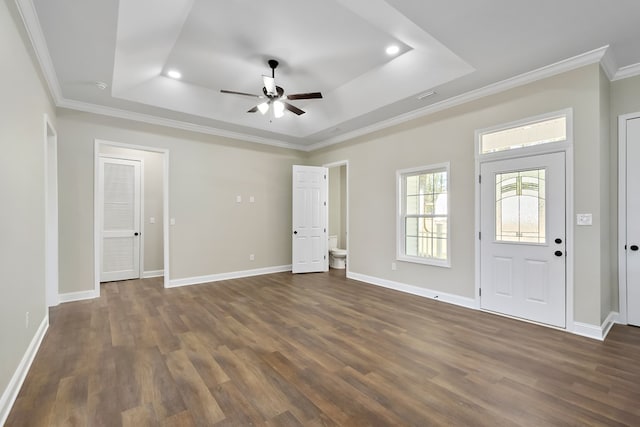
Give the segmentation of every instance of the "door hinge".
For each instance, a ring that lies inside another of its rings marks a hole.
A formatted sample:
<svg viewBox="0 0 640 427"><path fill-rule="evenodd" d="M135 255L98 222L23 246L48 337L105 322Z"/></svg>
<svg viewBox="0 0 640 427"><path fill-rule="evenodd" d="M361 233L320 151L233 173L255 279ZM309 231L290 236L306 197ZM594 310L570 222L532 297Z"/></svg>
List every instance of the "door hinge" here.
<svg viewBox="0 0 640 427"><path fill-rule="evenodd" d="M326 260L326 255L324 255L324 260Z"/></svg>
<svg viewBox="0 0 640 427"><path fill-rule="evenodd" d="M479 232L478 234L479 238L478 236L479 240L481 240L481 232Z"/></svg>
<svg viewBox="0 0 640 427"><path fill-rule="evenodd" d="M327 228L324 228L324 232L325 234L327 230L325 229Z"/></svg>
<svg viewBox="0 0 640 427"><path fill-rule="evenodd" d="M327 202L325 200L324 205L325 206L327 206Z"/></svg>
<svg viewBox="0 0 640 427"><path fill-rule="evenodd" d="M479 296L481 296L481 288L479 288Z"/></svg>
<svg viewBox="0 0 640 427"><path fill-rule="evenodd" d="M479 175L479 178L478 183L481 184L481 175Z"/></svg>
<svg viewBox="0 0 640 427"><path fill-rule="evenodd" d="M326 180L327 179L327 175L325 173L324 175L324 179Z"/></svg>

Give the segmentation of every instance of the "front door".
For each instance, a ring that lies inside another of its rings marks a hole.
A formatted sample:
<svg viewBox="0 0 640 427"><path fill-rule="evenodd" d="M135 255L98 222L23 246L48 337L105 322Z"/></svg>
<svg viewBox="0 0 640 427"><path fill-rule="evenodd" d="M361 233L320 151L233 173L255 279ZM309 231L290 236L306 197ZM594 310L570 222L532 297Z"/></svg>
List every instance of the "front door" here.
<svg viewBox="0 0 640 427"><path fill-rule="evenodd" d="M328 245L326 229L327 225L327 204L328 184L327 177L328 169L323 167L302 166L294 165L293 169L292 218L293 229L292 248L292 273L320 272L328 270L327 249Z"/></svg>
<svg viewBox="0 0 640 427"><path fill-rule="evenodd" d="M566 274L565 233L565 154L561 152L481 163L481 221L480 264L481 308L486 310L560 327L565 327Z"/></svg>
<svg viewBox="0 0 640 427"><path fill-rule="evenodd" d="M102 157L99 160L99 198L102 221L101 222L102 239L101 244L101 282L132 279L140 277L140 222L141 166L140 161L136 161Z"/></svg>

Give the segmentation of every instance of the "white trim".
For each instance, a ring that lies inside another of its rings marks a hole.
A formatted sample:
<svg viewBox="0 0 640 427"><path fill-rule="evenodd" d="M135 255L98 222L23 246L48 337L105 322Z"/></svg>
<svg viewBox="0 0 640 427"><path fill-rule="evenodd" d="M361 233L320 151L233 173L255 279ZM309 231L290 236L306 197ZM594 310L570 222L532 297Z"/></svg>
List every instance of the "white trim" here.
<svg viewBox="0 0 640 427"><path fill-rule="evenodd" d="M418 296L436 300L470 309L476 309L476 303L474 299L438 291L416 286L388 280L353 272L350 272L347 276L347 278L390 289Z"/></svg>
<svg viewBox="0 0 640 427"><path fill-rule="evenodd" d="M98 180L100 151L102 145L112 146L129 149L159 153L163 155L163 230L164 288L170 282L169 220L169 149L110 141L96 138L94 141L94 291L95 297L100 297L100 245L101 233L99 220L97 221L99 213L99 184ZM105 154L102 156L111 157L115 157ZM143 267L141 260L141 272Z"/></svg>
<svg viewBox="0 0 640 427"><path fill-rule="evenodd" d="M537 154L550 153L548 152L559 151L559 147L565 147L572 144L573 138L573 112L572 108L566 108L561 110L550 112L528 117L510 122L475 130L475 142L474 146L475 152L475 157L484 161L515 157L522 157ZM566 133L566 140L528 146L485 153L481 153L481 137L486 134L516 128L546 121L563 117L566 119L565 125Z"/></svg>
<svg viewBox="0 0 640 427"><path fill-rule="evenodd" d="M4 425L13 406L24 381L49 327L49 320L48 311L47 309L44 318L35 333L27 349L9 382L0 399L0 425Z"/></svg>
<svg viewBox="0 0 640 427"><path fill-rule="evenodd" d="M504 124L476 130L474 147L475 153L475 177L480 176L481 164L485 162L557 152L565 152L565 231L566 267L565 276L566 284L565 319L565 331L576 333L576 328L580 329L574 320L574 267L575 263L574 254L574 191L573 114L572 107L561 110L530 117ZM480 154L480 135L489 131L513 127L558 116L565 115L567 129L565 141L538 145L516 149L483 154ZM481 285L480 280L481 271L480 260L480 243L479 234L481 230L480 199L480 182L476 177L475 192L475 293L476 307L481 308L480 289Z"/></svg>
<svg viewBox="0 0 640 427"><path fill-rule="evenodd" d="M210 126L198 125L178 120L161 118L147 114L134 112L63 98L59 84L32 0L15 0L21 15L41 68L57 107L70 109L153 124L190 131L297 150L309 152L393 126L477 99L530 83L601 61L609 49L608 45L563 60L486 86L398 116L313 144L305 146L300 144L215 128ZM615 74L616 80L640 73L640 64L620 68Z"/></svg>
<svg viewBox="0 0 640 427"><path fill-rule="evenodd" d="M451 198L450 177L450 162L440 163L404 169L396 170L396 260L400 261L447 268L451 268L451 221L450 202ZM443 170L447 173L447 212L446 216L447 222L447 256L446 260L441 260L430 258L415 256L406 255L405 240L406 233L404 217L405 206L406 180L403 178L409 175L424 174L430 174L440 172Z"/></svg>
<svg viewBox="0 0 640 427"><path fill-rule="evenodd" d="M615 312L610 312L606 319L600 326L584 323L578 322L574 322L574 328L572 332L577 335L598 340L603 341L613 326L618 321L619 313Z"/></svg>
<svg viewBox="0 0 640 427"><path fill-rule="evenodd" d="M148 271L144 271L141 276L143 279L150 278L159 277L164 276L164 270L152 270Z"/></svg>
<svg viewBox="0 0 640 427"><path fill-rule="evenodd" d="M600 62L601 67L607 76L609 81L613 81L617 72L619 68L617 65L616 61L611 49L607 49L601 59Z"/></svg>
<svg viewBox="0 0 640 427"><path fill-rule="evenodd" d="M640 75L640 62L635 64L629 65L618 69L612 81L619 80Z"/></svg>
<svg viewBox="0 0 640 427"><path fill-rule="evenodd" d="M306 147L304 151L314 151L335 144L380 130L447 109L492 95L582 67L599 62L605 54L609 45L560 61L556 63L497 82L478 89L467 92L401 115L382 121L370 126L364 127Z"/></svg>
<svg viewBox="0 0 640 427"><path fill-rule="evenodd" d="M63 99L56 103L58 107L91 113L105 116L123 119L188 131L233 139L245 142L250 142L284 148L299 150L305 150L299 144L283 142L280 140L262 137L244 133L229 131L209 126L201 125L173 119L159 117L143 113L135 112L73 100Z"/></svg>
<svg viewBox="0 0 640 427"><path fill-rule="evenodd" d="M346 267L346 274L349 275L349 269L350 263L348 262L349 258L350 243L349 242L349 220L350 216L349 209L349 160L342 160L322 165L327 169L344 166L346 167L346 182L345 186L346 190L346 222L345 226L346 244L346 249L347 253L346 260L347 258Z"/></svg>
<svg viewBox="0 0 640 427"><path fill-rule="evenodd" d="M628 323L627 302L627 277L626 252L624 248L626 244L626 225L627 221L626 208L626 192L627 194L626 182L627 166L626 168L627 146L626 136L627 134L627 121L640 118L640 112L637 112L618 116L618 121L618 243L618 267L619 321L624 324Z"/></svg>
<svg viewBox="0 0 640 427"><path fill-rule="evenodd" d="M85 300L99 298L100 294L94 290L89 290L87 291L81 291L59 294L58 296L59 302L62 303L72 302Z"/></svg>
<svg viewBox="0 0 640 427"><path fill-rule="evenodd" d="M36 57L41 68L43 76L48 86L49 90L56 105L58 105L64 100L58 78L56 73L38 17L35 7L32 0L15 0L20 14L25 25L25 28L35 52Z"/></svg>
<svg viewBox="0 0 640 427"><path fill-rule="evenodd" d="M58 215L59 210L58 199L57 133L46 112L44 118L44 182L45 228L44 232L45 238L45 294L47 307L55 306L59 304L58 298L59 286L59 238Z"/></svg>
<svg viewBox="0 0 640 427"><path fill-rule="evenodd" d="M170 288L195 285L226 280L256 276L291 271L291 265L284 265L282 266L278 266L261 268L248 270L213 274L209 275L183 278L171 280L164 288Z"/></svg>

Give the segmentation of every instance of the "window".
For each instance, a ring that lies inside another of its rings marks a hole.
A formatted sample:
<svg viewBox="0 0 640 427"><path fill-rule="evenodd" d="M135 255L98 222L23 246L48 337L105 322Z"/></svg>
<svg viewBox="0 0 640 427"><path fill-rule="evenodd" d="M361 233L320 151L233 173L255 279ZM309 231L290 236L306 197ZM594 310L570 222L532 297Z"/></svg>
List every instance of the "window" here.
<svg viewBox="0 0 640 427"><path fill-rule="evenodd" d="M480 153L485 154L549 143L566 141L568 138L568 126L567 113L560 113L524 123L521 122L517 125L513 125L496 130L485 131L480 133Z"/></svg>
<svg viewBox="0 0 640 427"><path fill-rule="evenodd" d="M532 170L495 174L496 220L496 241L509 242L535 243L544 244L546 231L545 190L545 169Z"/></svg>
<svg viewBox="0 0 640 427"><path fill-rule="evenodd" d="M398 231L397 256L399 260L449 267L449 224L448 191L449 163L398 171L397 175L398 197Z"/></svg>

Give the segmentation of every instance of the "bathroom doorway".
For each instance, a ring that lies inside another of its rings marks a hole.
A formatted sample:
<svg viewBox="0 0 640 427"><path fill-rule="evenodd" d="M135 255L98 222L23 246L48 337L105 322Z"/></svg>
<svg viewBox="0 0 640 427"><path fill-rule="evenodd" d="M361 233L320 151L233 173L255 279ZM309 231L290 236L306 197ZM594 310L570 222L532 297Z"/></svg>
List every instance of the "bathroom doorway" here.
<svg viewBox="0 0 640 427"><path fill-rule="evenodd" d="M346 264L347 273L349 269L348 244L348 161L342 161L324 165L329 170L328 183L329 192L328 197L328 237L335 236L336 240L337 248L345 250L347 255L344 264ZM333 264L338 267L343 262L339 261ZM331 264L330 258L330 267L334 267Z"/></svg>

